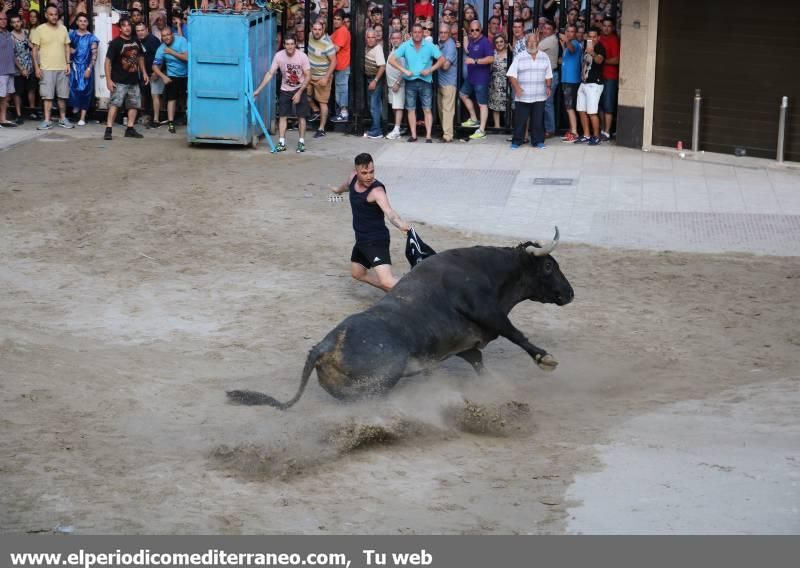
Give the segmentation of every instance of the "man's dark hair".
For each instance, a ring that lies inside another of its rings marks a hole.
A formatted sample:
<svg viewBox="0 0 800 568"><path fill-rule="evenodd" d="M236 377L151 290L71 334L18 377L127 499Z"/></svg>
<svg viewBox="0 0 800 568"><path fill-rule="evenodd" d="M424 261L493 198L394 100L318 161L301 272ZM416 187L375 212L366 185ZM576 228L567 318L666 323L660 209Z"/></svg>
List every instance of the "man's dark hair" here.
<svg viewBox="0 0 800 568"><path fill-rule="evenodd" d="M290 40L296 43L297 43L296 37L294 33L292 32L286 34L283 41L285 42Z"/></svg>
<svg viewBox="0 0 800 568"><path fill-rule="evenodd" d="M141 10L140 10L136 8L132 8L129 12L129 16L133 16L135 14L140 14L142 13Z"/></svg>
<svg viewBox="0 0 800 568"><path fill-rule="evenodd" d="M608 22L609 22L613 25L611 26L615 25L614 22L614 21L611 16L606 15L603 19L603 23Z"/></svg>
<svg viewBox="0 0 800 568"><path fill-rule="evenodd" d="M601 31L598 27L594 26L593 26L587 31L598 33L596 34L601 35Z"/></svg>
<svg viewBox="0 0 800 568"><path fill-rule="evenodd" d="M58 11L59 9L57 5L52 3L50 3L46 6L45 11L45 13L48 9L52 8L56 9Z"/></svg>
<svg viewBox="0 0 800 568"><path fill-rule="evenodd" d="M86 13L85 12L81 12L75 15L75 20L76 20L82 17L87 19L88 21L89 19Z"/></svg>
<svg viewBox="0 0 800 568"><path fill-rule="evenodd" d="M574 12L577 14L579 14L579 11L577 9L573 8L572 7L569 11L568 9L568 14Z"/></svg>
<svg viewBox="0 0 800 568"><path fill-rule="evenodd" d="M373 162L373 157L368 153L360 153L355 158L354 163L356 167L362 166L366 166Z"/></svg>
<svg viewBox="0 0 800 568"><path fill-rule="evenodd" d="M334 13L333 17L337 17L343 20L345 19L345 13L343 9L337 9Z"/></svg>
<svg viewBox="0 0 800 568"><path fill-rule="evenodd" d="M120 18L118 22L118 27L121 28L122 28L123 24L127 22L129 24L131 24L131 22L129 18L125 16L124 16Z"/></svg>
<svg viewBox="0 0 800 568"><path fill-rule="evenodd" d="M523 25L524 27L525 21L523 19L519 18L516 19L512 22L514 23L518 23Z"/></svg>
<svg viewBox="0 0 800 568"><path fill-rule="evenodd" d="M543 23L544 25L548 25L554 27L555 27L555 25L553 21L545 18L544 22Z"/></svg>
<svg viewBox="0 0 800 568"><path fill-rule="evenodd" d="M415 28L419 27L419 28L424 30L424 26L422 24L419 20L416 20L412 26L412 31L414 27Z"/></svg>
<svg viewBox="0 0 800 568"><path fill-rule="evenodd" d="M371 14L382 14L383 12L381 8L376 6L371 10Z"/></svg>

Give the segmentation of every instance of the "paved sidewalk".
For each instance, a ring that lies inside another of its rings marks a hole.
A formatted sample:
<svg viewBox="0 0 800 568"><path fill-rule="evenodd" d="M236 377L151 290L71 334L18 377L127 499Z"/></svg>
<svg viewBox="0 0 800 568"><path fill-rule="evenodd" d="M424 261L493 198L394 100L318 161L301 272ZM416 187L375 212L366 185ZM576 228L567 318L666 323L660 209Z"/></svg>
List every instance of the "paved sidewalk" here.
<svg viewBox="0 0 800 568"><path fill-rule="evenodd" d="M446 144L365 139L331 132L323 141L308 139L305 159L321 156L351 162L354 155L368 150L376 157L378 177L387 184L394 206L407 218L469 231L528 239L548 238L557 224L563 240L611 247L702 252L737 251L778 255L800 256L800 164L779 165L772 161L712 154L682 158L672 150L646 152L604 144L593 148L551 140L545 150L524 147L512 151L502 135L491 136L481 141ZM101 124L67 130L56 127L50 132L36 132L34 122L20 128L0 130L0 150L40 136L52 141L95 137L103 145ZM186 144L183 128L174 136L162 129L148 130L138 127L146 137ZM284 155L271 157L263 141L252 159L288 159ZM117 126L114 137L121 137L124 129ZM288 134L293 141L297 131Z"/></svg>
<svg viewBox="0 0 800 568"><path fill-rule="evenodd" d="M677 153L644 152L610 145L591 147L552 141L544 151L527 147L513 151L498 137L487 142L440 144L383 143L377 154L379 176L389 186L394 204L405 216L461 229L526 238L540 238L552 235L552 227L558 224L563 239L605 246L707 252L734 251L783 255L800 255L800 169L763 160L746 159L741 165L732 165L727 156L705 154L700 162L690 158L681 159Z"/></svg>

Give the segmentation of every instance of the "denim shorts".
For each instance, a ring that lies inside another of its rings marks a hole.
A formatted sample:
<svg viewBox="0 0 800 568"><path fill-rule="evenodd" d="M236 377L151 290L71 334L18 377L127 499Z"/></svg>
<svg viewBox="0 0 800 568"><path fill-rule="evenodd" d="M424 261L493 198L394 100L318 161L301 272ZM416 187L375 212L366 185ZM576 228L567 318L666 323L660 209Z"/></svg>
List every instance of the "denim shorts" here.
<svg viewBox="0 0 800 568"><path fill-rule="evenodd" d="M489 85L474 85L467 80L461 85L460 93L462 96L469 97L474 94L476 100L479 105L488 105L489 91Z"/></svg>
<svg viewBox="0 0 800 568"><path fill-rule="evenodd" d="M617 109L618 80L604 80L604 87L600 102L600 110L604 112L615 113Z"/></svg>
<svg viewBox="0 0 800 568"><path fill-rule="evenodd" d="M433 92L432 83L419 79L405 81L405 105L407 110L413 110L417 108L417 101L418 99L424 111L432 109L432 104Z"/></svg>

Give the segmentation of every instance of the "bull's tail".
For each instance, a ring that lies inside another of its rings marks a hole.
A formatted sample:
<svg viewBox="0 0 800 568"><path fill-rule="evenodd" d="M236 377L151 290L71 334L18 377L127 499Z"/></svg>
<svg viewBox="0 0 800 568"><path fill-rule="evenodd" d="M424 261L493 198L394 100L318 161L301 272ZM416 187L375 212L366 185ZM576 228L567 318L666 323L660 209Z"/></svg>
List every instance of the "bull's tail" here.
<svg viewBox="0 0 800 568"><path fill-rule="evenodd" d="M286 402L281 402L270 396L259 392L248 390L238 390L226 391L227 396L232 401L244 405L266 405L285 410L291 407L299 400L305 389L311 374L318 360L324 351L317 344L310 352L303 370L301 382L299 389L295 396L290 400Z"/></svg>

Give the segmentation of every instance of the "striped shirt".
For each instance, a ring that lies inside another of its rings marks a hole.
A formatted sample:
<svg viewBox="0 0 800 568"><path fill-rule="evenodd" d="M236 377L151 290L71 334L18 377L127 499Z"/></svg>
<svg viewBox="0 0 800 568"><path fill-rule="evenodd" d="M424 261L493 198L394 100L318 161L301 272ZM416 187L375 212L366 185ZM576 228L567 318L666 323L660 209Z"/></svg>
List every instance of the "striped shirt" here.
<svg viewBox="0 0 800 568"><path fill-rule="evenodd" d="M546 85L546 79L552 79L553 75L549 57L539 51L535 59L526 51L516 56L506 74L507 76L517 79L523 91L520 96L515 96L515 100L524 103L533 103L547 100Z"/></svg>
<svg viewBox="0 0 800 568"><path fill-rule="evenodd" d="M378 68L387 64L384 56L382 44L378 43L372 48L367 51L365 55L365 63L364 72L367 77L375 77L378 71Z"/></svg>
<svg viewBox="0 0 800 568"><path fill-rule="evenodd" d="M311 75L312 79L320 79L326 75L331 62L329 56L335 56L336 50L328 35L323 35L321 39L317 40L312 36L308 41L308 56L311 67Z"/></svg>

